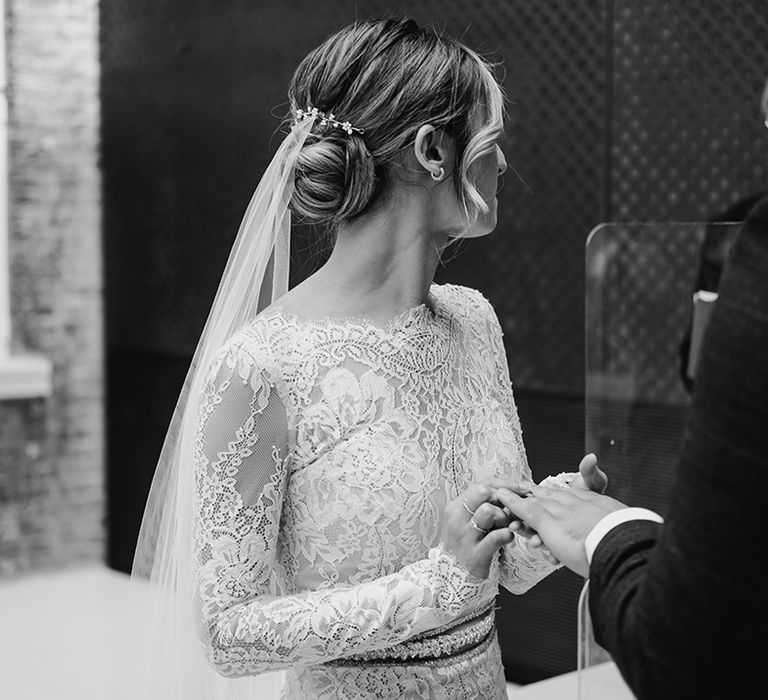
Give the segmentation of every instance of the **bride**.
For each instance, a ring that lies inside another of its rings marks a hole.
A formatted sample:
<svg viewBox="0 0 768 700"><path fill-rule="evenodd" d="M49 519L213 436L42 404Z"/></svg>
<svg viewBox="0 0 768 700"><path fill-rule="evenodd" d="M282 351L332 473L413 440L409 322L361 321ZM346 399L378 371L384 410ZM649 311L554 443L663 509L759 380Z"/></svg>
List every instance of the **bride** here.
<svg viewBox="0 0 768 700"><path fill-rule="evenodd" d="M530 478L498 321L489 302L475 289L432 283L442 253L453 239L489 235L496 225L498 175L503 172L503 94L488 62L458 41L405 20L355 22L328 39L301 62L291 81L289 132L250 202L169 431L148 502L136 555L134 580L151 579L155 603L141 697L162 698L364 698L506 698L504 673L493 619L498 585L521 594L559 566L546 551L517 532L493 494L497 486ZM286 292L290 216L327 227L336 239L326 265L299 285ZM548 478L557 485L600 488L595 471Z"/></svg>

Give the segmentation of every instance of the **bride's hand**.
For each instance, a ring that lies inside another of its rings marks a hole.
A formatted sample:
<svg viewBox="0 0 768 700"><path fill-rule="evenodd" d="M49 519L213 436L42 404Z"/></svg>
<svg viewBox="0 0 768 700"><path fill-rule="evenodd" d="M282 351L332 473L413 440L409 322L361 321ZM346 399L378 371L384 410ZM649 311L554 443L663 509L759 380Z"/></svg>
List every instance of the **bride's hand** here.
<svg viewBox="0 0 768 700"><path fill-rule="evenodd" d="M478 578L488 578L491 562L502 546L512 541L514 536L508 528L511 518L508 512L501 508L495 494L495 489L504 486L503 482L488 481L474 484L457 498L447 504L444 510L442 521L441 540L444 549L452 554L460 564Z"/></svg>

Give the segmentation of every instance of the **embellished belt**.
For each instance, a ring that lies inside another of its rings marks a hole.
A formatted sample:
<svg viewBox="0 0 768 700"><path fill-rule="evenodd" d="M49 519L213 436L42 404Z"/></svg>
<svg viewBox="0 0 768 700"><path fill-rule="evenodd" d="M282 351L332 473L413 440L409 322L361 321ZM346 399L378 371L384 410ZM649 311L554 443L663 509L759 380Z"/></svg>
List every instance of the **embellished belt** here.
<svg viewBox="0 0 768 700"><path fill-rule="evenodd" d="M479 613L475 613L472 617L460 619L450 625L427 632L387 649L376 650L331 661L325 664L332 666L352 666L363 665L415 663L439 661L471 650L479 646L488 639L495 627L495 602Z"/></svg>

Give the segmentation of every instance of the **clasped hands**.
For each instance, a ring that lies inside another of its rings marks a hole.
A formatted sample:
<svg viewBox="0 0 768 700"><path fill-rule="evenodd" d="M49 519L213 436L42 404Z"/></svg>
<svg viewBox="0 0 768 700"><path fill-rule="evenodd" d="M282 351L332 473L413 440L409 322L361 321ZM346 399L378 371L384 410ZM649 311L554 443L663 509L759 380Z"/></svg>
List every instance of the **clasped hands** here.
<svg viewBox="0 0 768 700"><path fill-rule="evenodd" d="M443 521L442 538L443 546L449 551L472 573L481 578L487 578L492 560L501 546L510 543L516 532L526 540L529 547L540 548L546 559L553 563L562 563L583 576L588 576L588 565L583 545L584 539L594 525L607 513L625 506L603 494L607 486L607 476L599 469L596 456L590 453L581 460L577 474L566 488L539 486L528 482L513 484L499 480L488 480L471 486L458 498L447 505Z"/></svg>

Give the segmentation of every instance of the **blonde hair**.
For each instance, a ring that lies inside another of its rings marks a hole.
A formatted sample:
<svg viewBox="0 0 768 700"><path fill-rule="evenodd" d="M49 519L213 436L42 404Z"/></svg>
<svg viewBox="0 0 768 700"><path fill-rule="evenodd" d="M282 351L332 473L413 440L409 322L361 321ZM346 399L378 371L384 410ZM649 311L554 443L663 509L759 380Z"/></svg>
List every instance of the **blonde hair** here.
<svg viewBox="0 0 768 700"><path fill-rule="evenodd" d="M413 144L418 128L426 122L452 136L457 146L452 180L469 221L489 208L476 186L471 166L481 157L493 151L503 133L504 95L488 60L454 39L406 18L356 22L339 31L305 57L296 70L288 90L292 114L314 107L364 130L351 133L317 121L300 154L296 169L295 190L291 203L292 211L305 221L336 225L366 212L385 193L399 155Z"/></svg>

